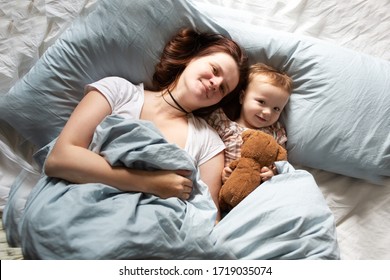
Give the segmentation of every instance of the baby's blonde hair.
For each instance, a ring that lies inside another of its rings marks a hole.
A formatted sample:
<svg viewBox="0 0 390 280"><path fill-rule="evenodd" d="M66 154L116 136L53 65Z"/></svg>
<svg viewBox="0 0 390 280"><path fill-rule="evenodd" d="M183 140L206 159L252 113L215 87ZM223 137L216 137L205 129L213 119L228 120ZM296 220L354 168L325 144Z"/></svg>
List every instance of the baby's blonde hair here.
<svg viewBox="0 0 390 280"><path fill-rule="evenodd" d="M281 88L285 90L290 94L291 94L293 87L293 82L291 78L286 73L279 71L268 65L261 63L257 63L252 65L251 65L249 69L248 84L252 82L254 78L254 77L260 75L265 77L267 79L264 81L274 86Z"/></svg>

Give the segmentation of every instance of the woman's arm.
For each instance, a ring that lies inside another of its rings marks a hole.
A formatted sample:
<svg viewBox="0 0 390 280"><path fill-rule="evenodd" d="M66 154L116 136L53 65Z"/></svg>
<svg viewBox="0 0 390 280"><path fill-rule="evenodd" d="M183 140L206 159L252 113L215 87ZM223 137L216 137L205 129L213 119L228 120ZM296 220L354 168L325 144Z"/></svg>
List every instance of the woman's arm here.
<svg viewBox="0 0 390 280"><path fill-rule="evenodd" d="M223 151L218 154L200 166L200 176L203 182L207 184L213 200L218 210L217 219L217 223L221 219L218 199L219 197L219 193L222 183L220 170L222 170L224 166L224 153Z"/></svg>
<svg viewBox="0 0 390 280"><path fill-rule="evenodd" d="M45 172L48 176L64 179L74 183L92 183L96 182L110 185L124 191L137 191L154 194L163 198L172 197L178 197L187 200L192 189L192 181L185 177L188 175L185 171L150 171L134 170L123 167L113 167L101 156L89 150L88 149L96 128L105 117L111 113L111 108L105 97L98 91L92 90L83 98L72 114L65 126L45 163Z"/></svg>

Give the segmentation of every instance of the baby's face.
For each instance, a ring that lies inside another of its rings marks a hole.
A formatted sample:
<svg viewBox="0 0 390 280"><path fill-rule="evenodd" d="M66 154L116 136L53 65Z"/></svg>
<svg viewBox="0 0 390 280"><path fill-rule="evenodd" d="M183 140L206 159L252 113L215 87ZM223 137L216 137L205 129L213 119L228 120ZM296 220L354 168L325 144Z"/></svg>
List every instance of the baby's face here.
<svg viewBox="0 0 390 280"><path fill-rule="evenodd" d="M281 113L288 102L290 94L285 90L265 82L262 78L255 77L249 85L241 100L242 108L240 117L238 122L242 125L251 128L261 128L273 125L279 118Z"/></svg>

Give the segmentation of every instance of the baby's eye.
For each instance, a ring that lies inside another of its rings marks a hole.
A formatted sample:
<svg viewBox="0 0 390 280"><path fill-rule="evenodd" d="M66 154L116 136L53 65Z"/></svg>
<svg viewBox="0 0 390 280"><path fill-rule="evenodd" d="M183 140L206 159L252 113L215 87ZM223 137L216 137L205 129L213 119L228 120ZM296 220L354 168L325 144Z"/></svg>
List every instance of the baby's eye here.
<svg viewBox="0 0 390 280"><path fill-rule="evenodd" d="M258 103L262 105L266 104L265 103L265 101L263 100L258 100Z"/></svg>
<svg viewBox="0 0 390 280"><path fill-rule="evenodd" d="M214 66L212 66L212 70L213 74L217 74L218 73L218 69Z"/></svg>
<svg viewBox="0 0 390 280"><path fill-rule="evenodd" d="M281 111L279 107L275 107L274 109L276 112L280 112Z"/></svg>

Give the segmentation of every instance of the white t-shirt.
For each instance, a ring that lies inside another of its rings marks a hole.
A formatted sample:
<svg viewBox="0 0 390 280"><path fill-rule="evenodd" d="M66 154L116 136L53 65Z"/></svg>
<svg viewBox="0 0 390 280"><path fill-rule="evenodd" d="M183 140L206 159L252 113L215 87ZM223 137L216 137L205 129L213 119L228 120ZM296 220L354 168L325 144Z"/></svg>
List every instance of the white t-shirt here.
<svg viewBox="0 0 390 280"><path fill-rule="evenodd" d="M112 110L112 114L119 115L126 119L140 119L141 110L144 103L144 89L143 84L135 85L125 79L118 77L107 77L86 86L86 92L92 89L95 89L102 93L108 101ZM224 144L215 130L208 125L205 120L196 117L189 113L188 118L188 124L189 126L187 138L184 150L189 153L194 160L195 165L199 166L213 157L225 149Z"/></svg>

